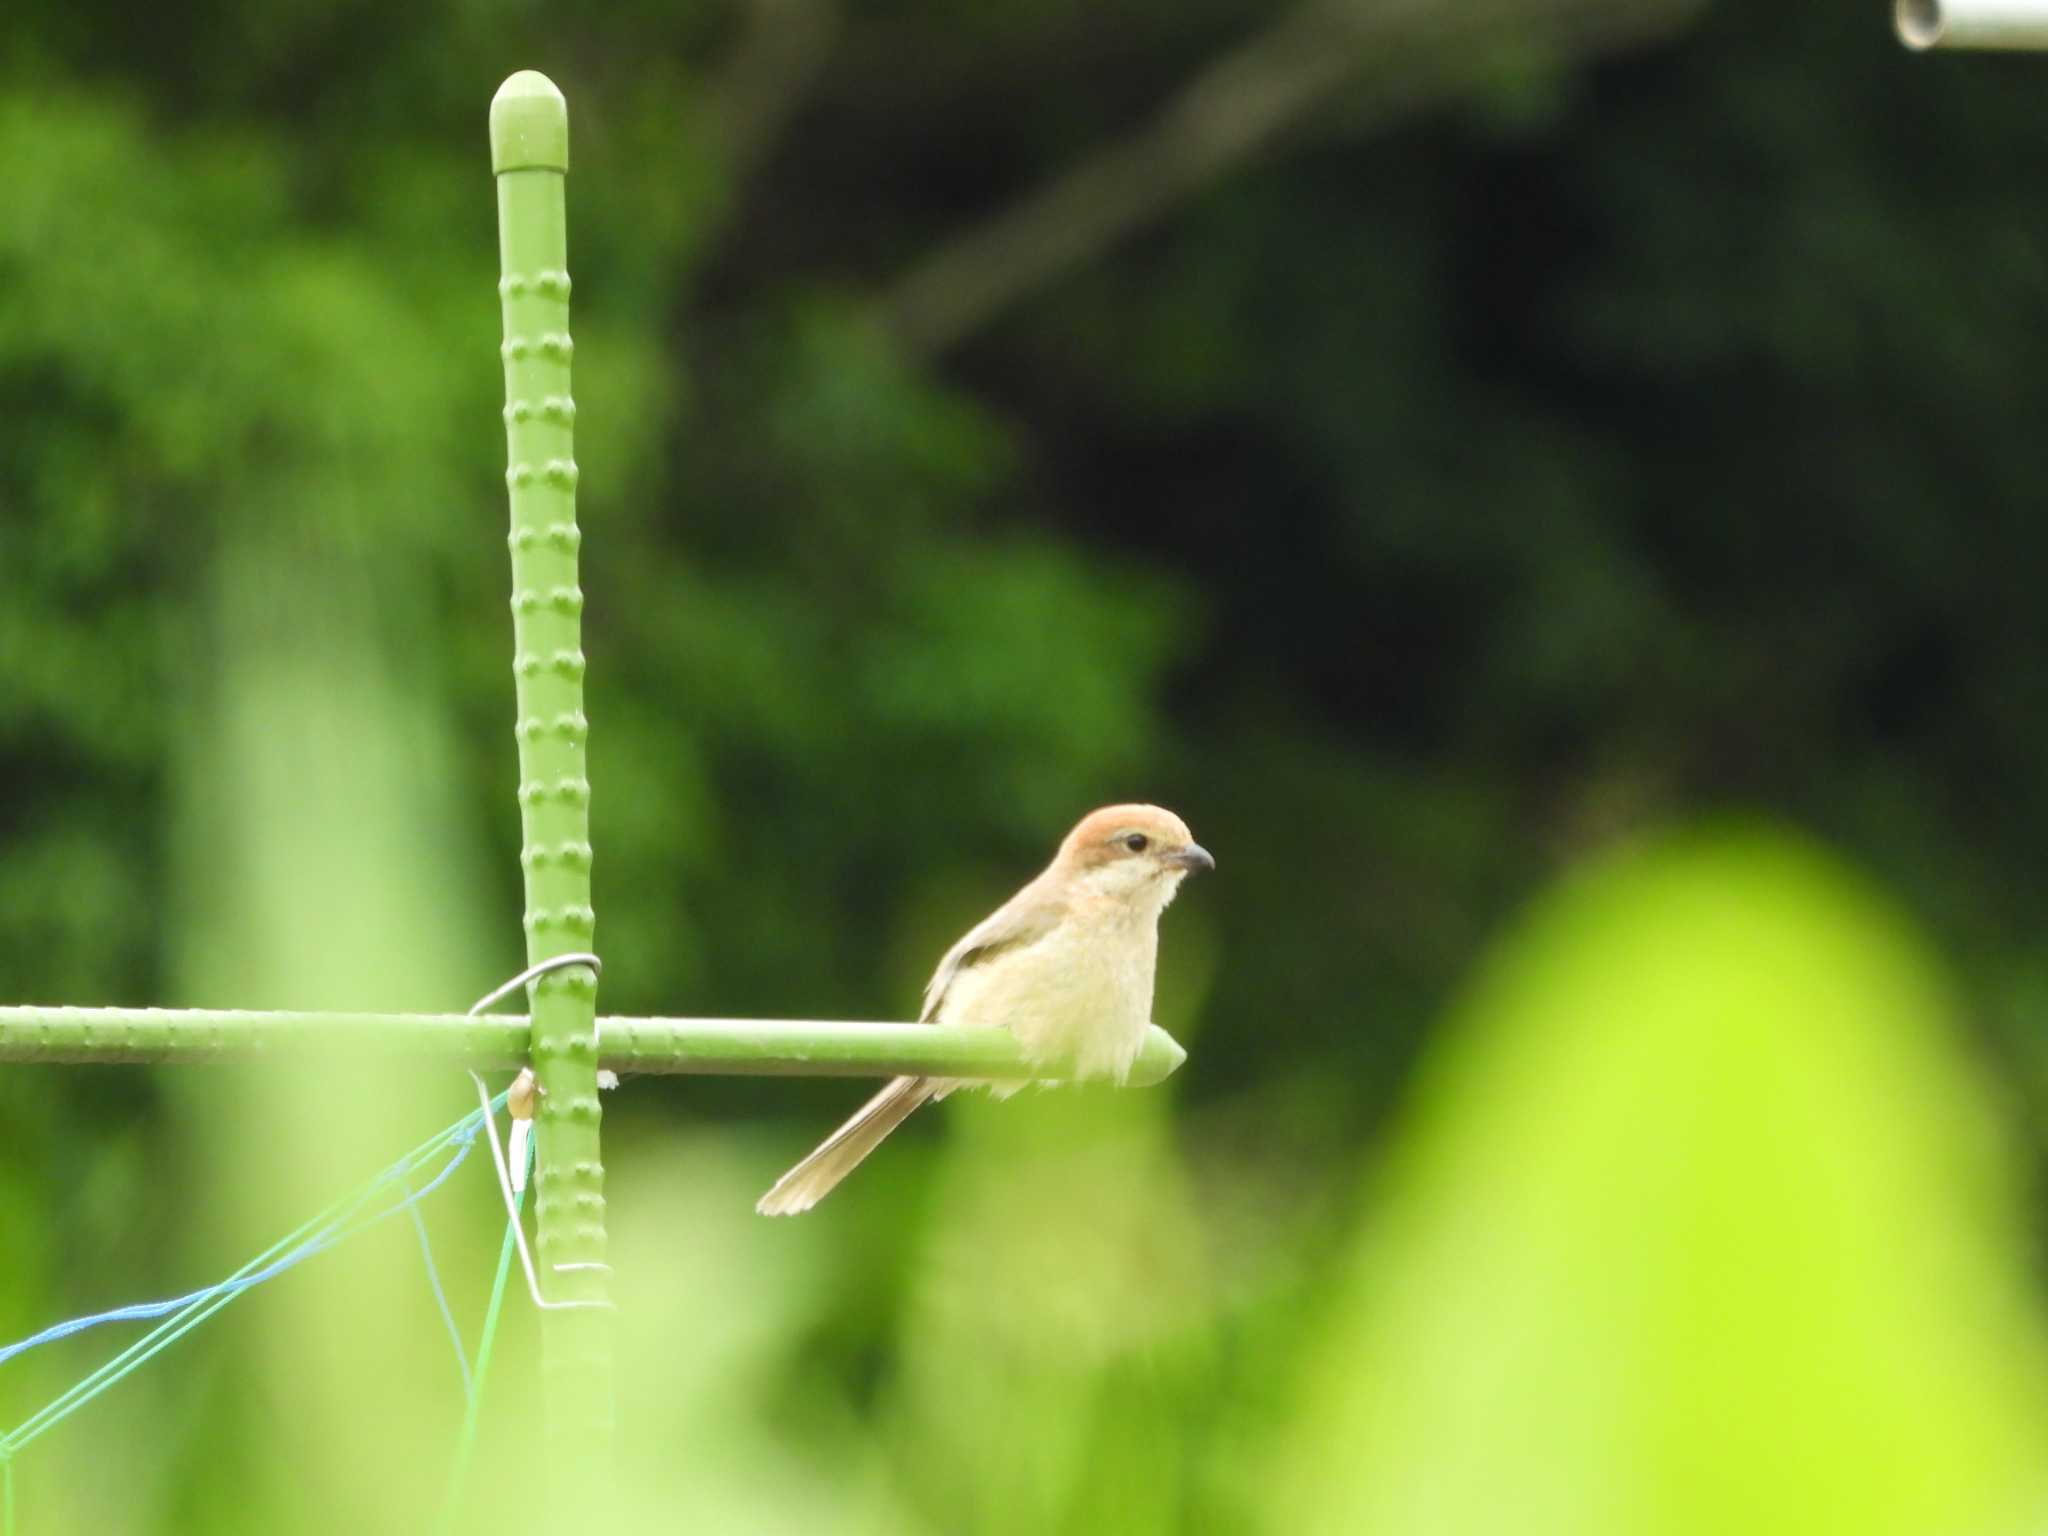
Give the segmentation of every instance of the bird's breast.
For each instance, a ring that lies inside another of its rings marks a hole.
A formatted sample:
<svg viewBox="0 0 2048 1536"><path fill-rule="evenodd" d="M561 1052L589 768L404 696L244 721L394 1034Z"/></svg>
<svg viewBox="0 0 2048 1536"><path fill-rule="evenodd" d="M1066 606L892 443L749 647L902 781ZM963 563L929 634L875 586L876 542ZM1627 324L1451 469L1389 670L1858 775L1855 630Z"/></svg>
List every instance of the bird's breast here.
<svg viewBox="0 0 2048 1536"><path fill-rule="evenodd" d="M1081 1076L1107 1076L1122 1082L1136 1056L1150 1020L1157 944L1156 922L1092 925L1063 922L1036 943L966 969L953 981L936 1021L950 1025L1006 1028L1016 1035L1032 1059L1061 1067L1070 1062Z"/></svg>

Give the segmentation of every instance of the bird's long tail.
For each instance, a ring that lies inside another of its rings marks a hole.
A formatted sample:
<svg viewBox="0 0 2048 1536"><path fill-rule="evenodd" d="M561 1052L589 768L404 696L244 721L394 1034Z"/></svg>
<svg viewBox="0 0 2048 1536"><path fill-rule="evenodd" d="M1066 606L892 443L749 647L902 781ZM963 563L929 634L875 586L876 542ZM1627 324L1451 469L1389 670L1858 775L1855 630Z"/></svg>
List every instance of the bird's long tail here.
<svg viewBox="0 0 2048 1536"><path fill-rule="evenodd" d="M796 1214L809 1210L854 1169L919 1106L948 1086L929 1077L896 1077L805 1158L783 1175L757 1203L757 1212L771 1216Z"/></svg>

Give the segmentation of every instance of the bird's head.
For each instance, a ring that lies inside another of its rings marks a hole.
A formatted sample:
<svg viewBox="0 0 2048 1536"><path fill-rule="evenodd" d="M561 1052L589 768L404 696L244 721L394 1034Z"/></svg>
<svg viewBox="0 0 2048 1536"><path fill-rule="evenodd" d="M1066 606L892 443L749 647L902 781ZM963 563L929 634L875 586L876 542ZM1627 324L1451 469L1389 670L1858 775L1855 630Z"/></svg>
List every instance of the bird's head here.
<svg viewBox="0 0 2048 1536"><path fill-rule="evenodd" d="M1140 904L1170 901L1188 872L1215 869L1215 859L1195 839L1180 817L1162 808L1142 803L1104 807L1085 816L1064 840L1054 866L1069 881L1094 894Z"/></svg>

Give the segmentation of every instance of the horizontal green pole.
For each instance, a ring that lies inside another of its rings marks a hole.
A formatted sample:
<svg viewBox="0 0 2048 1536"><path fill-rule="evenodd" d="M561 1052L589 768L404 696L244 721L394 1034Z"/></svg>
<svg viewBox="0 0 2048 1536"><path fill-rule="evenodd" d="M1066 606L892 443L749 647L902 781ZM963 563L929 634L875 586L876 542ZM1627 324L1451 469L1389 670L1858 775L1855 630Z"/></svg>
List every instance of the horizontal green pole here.
<svg viewBox="0 0 2048 1536"><path fill-rule="evenodd" d="M526 1063L530 1023L524 1015L380 1014L0 1006L0 1064L182 1063L366 1050L411 1057L447 1056L473 1066L508 1068ZM620 1073L856 1077L908 1074L1017 1079L1041 1076L1023 1060L1016 1039L1004 1030L937 1027L927 1024L612 1017L598 1019L598 1064ZM1181 1066L1186 1054L1168 1034L1153 1025L1129 1077L1133 1085L1157 1084Z"/></svg>

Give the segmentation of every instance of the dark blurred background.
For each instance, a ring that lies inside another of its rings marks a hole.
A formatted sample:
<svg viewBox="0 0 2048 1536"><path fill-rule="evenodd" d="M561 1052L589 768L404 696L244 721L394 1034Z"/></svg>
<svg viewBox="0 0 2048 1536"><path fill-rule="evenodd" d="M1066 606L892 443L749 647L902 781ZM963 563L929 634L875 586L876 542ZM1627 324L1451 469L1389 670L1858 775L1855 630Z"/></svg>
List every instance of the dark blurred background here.
<svg viewBox="0 0 2048 1536"><path fill-rule="evenodd" d="M703 1079L629 1084L607 1110L625 1332L619 1524L723 1530L2001 1530L2048 1515L2033 1184L2048 1093L2048 630L2040 622L2048 59L1907 55L1878 0L1385 0L898 3L102 5L16 0L0 23L0 993L17 1002L458 1009L521 963L494 222L483 113L507 72L541 67L565 90L599 930L606 1012L901 1019L948 941L1031 873L1081 811L1135 797L1180 810L1221 864L1166 916L1158 1016L1191 1053L1168 1088L949 1106L917 1123L802 1225L757 1223L752 1195L858 1100L854 1085ZM441 1476L460 1400L408 1233L390 1228L242 1307L18 1460L25 1530L405 1529ZM461 1110L465 1080L351 1089L236 1071L0 1070L0 1343L70 1314L201 1284ZM469 1327L498 1239L482 1174L433 1212ZM114 1347L87 1339L0 1366L0 1428ZM533 1389L529 1317L498 1372L497 1475L512 1478Z"/></svg>

